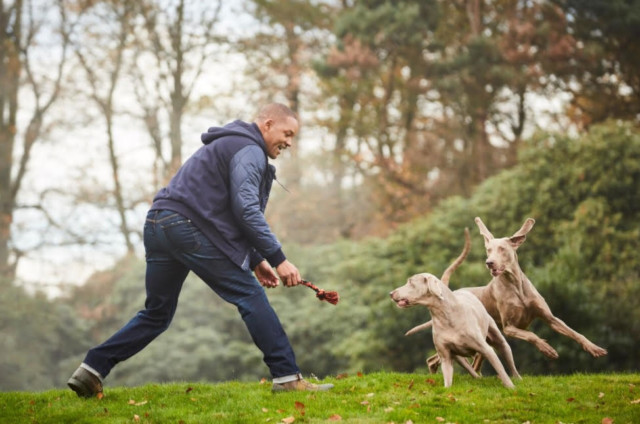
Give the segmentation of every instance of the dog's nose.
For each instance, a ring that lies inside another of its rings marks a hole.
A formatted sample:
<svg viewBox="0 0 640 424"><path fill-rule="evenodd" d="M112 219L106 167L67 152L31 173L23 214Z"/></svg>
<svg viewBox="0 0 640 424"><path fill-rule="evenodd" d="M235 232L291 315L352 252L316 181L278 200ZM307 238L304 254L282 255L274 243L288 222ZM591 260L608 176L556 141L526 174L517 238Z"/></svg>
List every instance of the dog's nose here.
<svg viewBox="0 0 640 424"><path fill-rule="evenodd" d="M488 267L492 267L494 264L494 262L490 260L487 260L486 262L486 266Z"/></svg>

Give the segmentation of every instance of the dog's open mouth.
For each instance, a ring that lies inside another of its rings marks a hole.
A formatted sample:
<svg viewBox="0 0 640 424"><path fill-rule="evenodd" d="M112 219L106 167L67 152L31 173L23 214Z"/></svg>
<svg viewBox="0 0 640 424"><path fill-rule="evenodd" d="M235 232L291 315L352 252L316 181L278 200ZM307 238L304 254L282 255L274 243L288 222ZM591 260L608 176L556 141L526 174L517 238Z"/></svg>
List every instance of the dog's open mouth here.
<svg viewBox="0 0 640 424"><path fill-rule="evenodd" d="M489 268L490 272L493 277L496 277L502 274L504 270L503 269L495 268Z"/></svg>
<svg viewBox="0 0 640 424"><path fill-rule="evenodd" d="M394 299L398 307L403 308L410 306L409 302L407 299L403 298L399 299Z"/></svg>

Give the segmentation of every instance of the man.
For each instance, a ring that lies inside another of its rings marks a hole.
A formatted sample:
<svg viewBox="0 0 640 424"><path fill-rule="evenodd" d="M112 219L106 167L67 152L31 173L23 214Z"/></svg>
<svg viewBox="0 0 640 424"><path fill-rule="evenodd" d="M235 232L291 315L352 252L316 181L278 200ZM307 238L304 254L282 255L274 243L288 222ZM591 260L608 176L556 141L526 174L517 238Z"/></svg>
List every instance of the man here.
<svg viewBox="0 0 640 424"><path fill-rule="evenodd" d="M287 107L276 102L262 107L254 123L235 121L223 127L212 127L200 137L204 144L183 165L165 188L158 192L148 213L144 227L144 242L147 266L145 281L147 296L144 309L104 343L89 350L83 362L68 381L69 387L82 397L92 397L102 391L102 381L116 364L136 354L166 329L173 318L182 284L190 270L195 273L221 297L237 307L273 378L272 391L310 390L314 391L331 389L333 384L315 385L302 379L292 348L279 320L260 285L269 288L279 286L278 276L287 287L298 285L302 281L298 269L286 259L280 244L265 221L264 212L276 170L267 158L276 159L283 150L290 147L299 128L298 117Z"/></svg>

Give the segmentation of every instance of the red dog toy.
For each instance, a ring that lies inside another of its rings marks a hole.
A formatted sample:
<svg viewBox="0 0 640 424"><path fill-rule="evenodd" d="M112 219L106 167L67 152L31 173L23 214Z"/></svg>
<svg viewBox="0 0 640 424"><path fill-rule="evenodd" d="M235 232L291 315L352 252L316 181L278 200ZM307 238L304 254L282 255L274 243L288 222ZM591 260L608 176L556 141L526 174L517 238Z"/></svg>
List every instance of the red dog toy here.
<svg viewBox="0 0 640 424"><path fill-rule="evenodd" d="M309 281L303 280L302 284L312 289L316 292L316 296L319 300L323 300L335 305L339 302L339 296L337 292L333 291L326 291L317 287Z"/></svg>

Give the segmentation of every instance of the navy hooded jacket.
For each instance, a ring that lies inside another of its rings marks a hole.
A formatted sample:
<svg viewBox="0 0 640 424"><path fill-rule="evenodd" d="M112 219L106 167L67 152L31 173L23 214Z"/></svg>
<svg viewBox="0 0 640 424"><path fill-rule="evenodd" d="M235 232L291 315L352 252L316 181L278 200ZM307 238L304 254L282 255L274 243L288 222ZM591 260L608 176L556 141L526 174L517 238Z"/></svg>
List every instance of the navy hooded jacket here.
<svg viewBox="0 0 640 424"><path fill-rule="evenodd" d="M274 268L286 259L280 244L267 223L264 214L275 173L275 167L269 164L265 142L257 124L235 121L222 127L212 127L200 136L205 146L200 147L182 166L166 187L161 189L155 197L151 209L165 209L177 212L192 220L211 242L228 256L235 264L244 269L252 269L265 258Z"/></svg>

